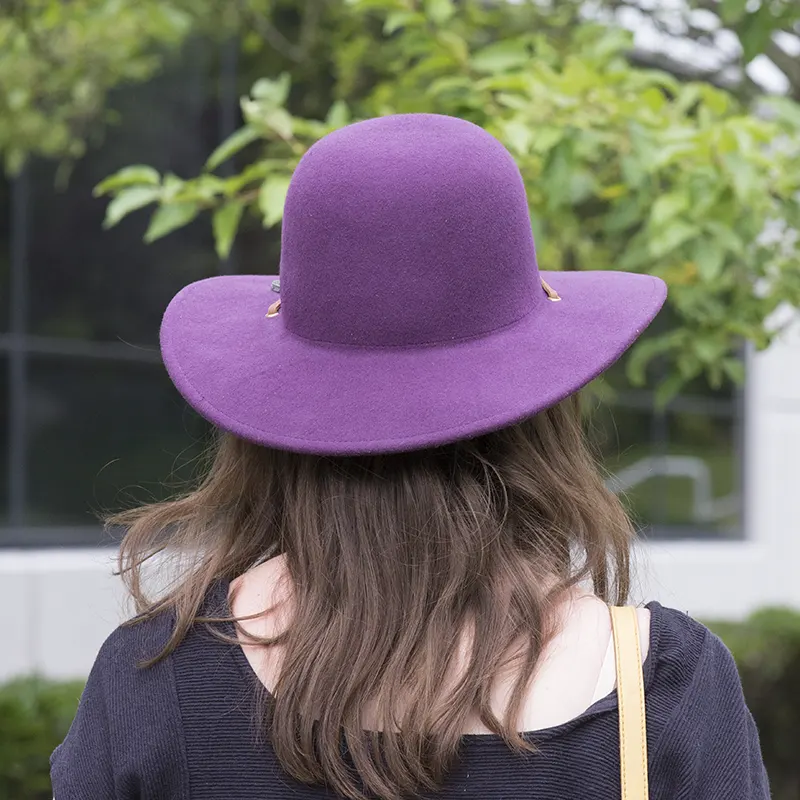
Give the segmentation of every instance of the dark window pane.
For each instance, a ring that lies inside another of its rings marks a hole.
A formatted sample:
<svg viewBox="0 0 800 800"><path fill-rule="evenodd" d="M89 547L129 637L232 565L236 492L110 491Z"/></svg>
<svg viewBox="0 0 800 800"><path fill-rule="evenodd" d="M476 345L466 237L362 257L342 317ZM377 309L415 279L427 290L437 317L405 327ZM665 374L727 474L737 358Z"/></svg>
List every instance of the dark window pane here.
<svg viewBox="0 0 800 800"><path fill-rule="evenodd" d="M0 528L8 524L9 498L9 428L13 422L9 416L9 359L0 353ZM3 536L0 532L0 543Z"/></svg>
<svg viewBox="0 0 800 800"><path fill-rule="evenodd" d="M11 216L11 183L0 169L0 334L6 333L9 328L10 294Z"/></svg>
<svg viewBox="0 0 800 800"><path fill-rule="evenodd" d="M725 393L717 391L682 395L674 400L665 412L656 411L652 392L620 390L592 416L592 437L599 447L607 470L611 473L610 484L619 492L638 523L648 528L651 536L662 538L693 537L738 537L742 535L741 500L741 404L736 387L728 386Z"/></svg>
<svg viewBox="0 0 800 800"><path fill-rule="evenodd" d="M194 457L200 452L206 425L187 409L159 364L127 364L71 359L32 358L29 369L29 471L26 525L34 527L54 525L77 526L94 524L99 513L130 506L133 502L160 498L170 491L160 486L162 480L174 485L191 474Z"/></svg>
<svg viewBox="0 0 800 800"><path fill-rule="evenodd" d="M149 83L122 88L112 98L112 106L119 112L122 122L107 129L104 140L76 164L65 188L57 188L58 165L38 160L30 166L31 208L26 240L30 271L30 332L38 335L155 344L161 316L170 298L187 282L215 273L218 268L207 216L149 246L141 242L151 211L143 209L106 232L101 227L108 198L93 198L91 189L106 176L129 164L144 163L185 178L197 174L219 139L216 81L209 55L215 50L206 44L189 48L183 61Z"/></svg>

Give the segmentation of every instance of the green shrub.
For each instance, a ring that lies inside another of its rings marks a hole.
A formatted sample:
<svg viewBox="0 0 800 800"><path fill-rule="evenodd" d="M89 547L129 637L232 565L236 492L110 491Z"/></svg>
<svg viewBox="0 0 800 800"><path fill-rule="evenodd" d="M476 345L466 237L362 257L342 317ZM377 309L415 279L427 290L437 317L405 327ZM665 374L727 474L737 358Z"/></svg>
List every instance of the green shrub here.
<svg viewBox="0 0 800 800"><path fill-rule="evenodd" d="M768 608L757 612L742 623L719 622L709 624L731 650L737 662L746 698L758 726L762 750L771 784L773 800L798 800L800 796L800 686L800 614L790 609Z"/></svg>
<svg viewBox="0 0 800 800"><path fill-rule="evenodd" d="M734 654L741 674L745 695L758 725L763 753L772 786L773 800L798 800L800 796L800 760L797 743L800 738L800 612L776 608L759 611L743 622L713 622L709 625L725 642ZM77 706L82 686L80 682L58 683L37 678L23 678L0 687L0 800L50 800L49 755L65 735Z"/></svg>
<svg viewBox="0 0 800 800"><path fill-rule="evenodd" d="M52 796L49 778L49 757L54 748L63 740L76 710L83 684L79 682L60 683L32 677L17 679L0 687L0 800L50 800Z"/></svg>

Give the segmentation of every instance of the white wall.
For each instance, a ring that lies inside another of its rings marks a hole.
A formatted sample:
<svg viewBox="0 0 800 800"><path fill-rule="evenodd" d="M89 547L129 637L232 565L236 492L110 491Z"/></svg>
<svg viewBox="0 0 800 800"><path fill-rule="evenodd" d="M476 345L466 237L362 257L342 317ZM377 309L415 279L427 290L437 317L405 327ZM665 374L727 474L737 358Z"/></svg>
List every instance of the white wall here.
<svg viewBox="0 0 800 800"><path fill-rule="evenodd" d="M60 678L85 677L102 642L124 616L125 600L119 579L112 576L114 552L110 550L63 550L0 551L0 629L4 633L0 639L0 681L16 675L37 672Z"/></svg>
<svg viewBox="0 0 800 800"><path fill-rule="evenodd" d="M795 325L766 353L750 357L747 391L745 498L747 540L742 542L659 542L639 547L635 600L656 599L702 618L738 618L765 604L785 604L800 607L800 325ZM35 671L59 678L85 676L103 640L126 614L120 579L112 576L114 552L109 550L66 550L0 551L0 681L11 676Z"/></svg>

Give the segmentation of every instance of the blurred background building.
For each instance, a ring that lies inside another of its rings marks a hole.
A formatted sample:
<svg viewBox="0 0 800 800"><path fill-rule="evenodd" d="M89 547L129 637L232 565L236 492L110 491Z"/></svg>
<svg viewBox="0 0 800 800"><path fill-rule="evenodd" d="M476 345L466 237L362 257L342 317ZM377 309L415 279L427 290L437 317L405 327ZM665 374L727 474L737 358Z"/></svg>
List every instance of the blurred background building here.
<svg viewBox="0 0 800 800"><path fill-rule="evenodd" d="M278 269L277 235L273 232L245 231L226 262L217 261L207 223L195 223L150 246L142 244L144 221L134 217L106 233L101 228L106 202L92 198L92 187L123 164L144 162L186 176L199 172L209 152L239 124L236 50L186 47L182 59L149 83L118 90L115 102L126 120L76 165L64 189L54 163L33 160L16 179L0 178L0 622L3 627L0 678L36 670L57 677L85 675L101 642L125 613L119 581L110 574L115 550L97 518L105 512L160 496L191 476L205 433L204 425L183 405L162 368L157 347L159 319L171 296L186 283L221 271L271 273ZM613 369L593 417L593 433L618 491L624 491L644 531L636 599L654 598L704 617L741 616L764 604L800 604L800 487L800 332L791 329L764 354L746 354L746 384L713 390L703 381L693 383L663 411L657 411L652 388L632 389L620 368Z"/></svg>

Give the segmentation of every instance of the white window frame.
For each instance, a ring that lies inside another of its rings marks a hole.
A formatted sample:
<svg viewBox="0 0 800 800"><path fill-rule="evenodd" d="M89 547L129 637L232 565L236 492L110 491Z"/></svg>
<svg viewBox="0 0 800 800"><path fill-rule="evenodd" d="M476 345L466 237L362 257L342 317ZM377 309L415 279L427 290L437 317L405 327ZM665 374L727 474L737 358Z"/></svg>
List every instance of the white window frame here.
<svg viewBox="0 0 800 800"><path fill-rule="evenodd" d="M746 353L746 377L744 410L745 462L743 469L744 538L740 540L692 540L643 542L635 548L639 579L634 593L639 601L654 598L704 618L741 618L758 608L770 605L800 606L800 321L794 320L767 351L756 354L750 347Z"/></svg>

